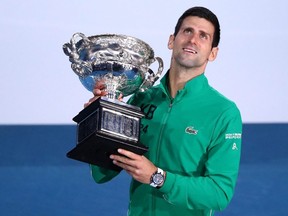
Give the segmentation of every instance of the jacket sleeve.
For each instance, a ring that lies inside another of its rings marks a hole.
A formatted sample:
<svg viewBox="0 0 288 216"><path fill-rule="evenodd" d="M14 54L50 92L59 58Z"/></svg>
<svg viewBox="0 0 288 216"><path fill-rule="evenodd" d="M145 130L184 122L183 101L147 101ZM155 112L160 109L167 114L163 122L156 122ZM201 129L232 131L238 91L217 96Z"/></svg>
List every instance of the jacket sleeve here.
<svg viewBox="0 0 288 216"><path fill-rule="evenodd" d="M95 165L90 165L91 170L91 174L93 178L96 183L104 183L109 181L119 174L120 172L115 171L106 169Z"/></svg>
<svg viewBox="0 0 288 216"><path fill-rule="evenodd" d="M216 122L213 134L207 151L207 160L205 166L205 174L202 176L184 176L167 171L167 173L164 185L159 189L163 194L164 197L169 203L177 205L190 209L204 209L223 210L228 204L232 198L238 175L241 151L241 144L242 122L238 108L234 106L223 113Z"/></svg>

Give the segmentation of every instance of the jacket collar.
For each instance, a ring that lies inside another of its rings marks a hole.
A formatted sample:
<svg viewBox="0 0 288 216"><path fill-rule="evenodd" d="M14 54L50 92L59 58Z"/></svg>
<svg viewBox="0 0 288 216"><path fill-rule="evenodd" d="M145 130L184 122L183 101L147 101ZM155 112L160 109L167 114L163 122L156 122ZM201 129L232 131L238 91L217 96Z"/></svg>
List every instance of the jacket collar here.
<svg viewBox="0 0 288 216"><path fill-rule="evenodd" d="M179 90L176 96L176 98L180 97L181 98L185 95L194 96L198 95L201 92L206 88L208 87L208 80L204 73L188 81L185 85L183 89ZM168 86L169 82L169 70L168 70L164 77L160 80L161 87L166 95L167 95L171 98Z"/></svg>

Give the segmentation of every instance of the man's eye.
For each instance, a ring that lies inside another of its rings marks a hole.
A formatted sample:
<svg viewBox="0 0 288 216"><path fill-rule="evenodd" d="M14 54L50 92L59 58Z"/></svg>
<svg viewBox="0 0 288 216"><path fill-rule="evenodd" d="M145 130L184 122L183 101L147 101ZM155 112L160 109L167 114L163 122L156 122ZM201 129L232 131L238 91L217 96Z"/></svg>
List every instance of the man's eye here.
<svg viewBox="0 0 288 216"><path fill-rule="evenodd" d="M208 39L208 36L205 34L200 34L200 38L204 39Z"/></svg>
<svg viewBox="0 0 288 216"><path fill-rule="evenodd" d="M188 34L191 34L192 32L192 30L190 29L185 29L184 32Z"/></svg>

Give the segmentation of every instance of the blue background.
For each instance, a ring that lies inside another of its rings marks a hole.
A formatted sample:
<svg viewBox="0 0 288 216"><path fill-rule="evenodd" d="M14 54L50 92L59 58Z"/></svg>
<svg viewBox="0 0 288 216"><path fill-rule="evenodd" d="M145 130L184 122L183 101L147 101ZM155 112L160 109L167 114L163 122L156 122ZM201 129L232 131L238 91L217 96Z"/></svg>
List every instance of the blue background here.
<svg viewBox="0 0 288 216"><path fill-rule="evenodd" d="M122 173L110 182L100 185L94 183L87 164L66 158L66 152L75 146L76 129L75 125L1 125L0 130L1 149L0 154L0 214L8 216L40 216L52 216L80 216L101 215L105 216L126 215L128 200L128 194L130 179L126 173ZM287 144L288 124L244 124L243 137L242 157L239 176L234 198L227 209L216 215L235 216L270 216L287 215L288 209L287 201L288 185L288 149Z"/></svg>

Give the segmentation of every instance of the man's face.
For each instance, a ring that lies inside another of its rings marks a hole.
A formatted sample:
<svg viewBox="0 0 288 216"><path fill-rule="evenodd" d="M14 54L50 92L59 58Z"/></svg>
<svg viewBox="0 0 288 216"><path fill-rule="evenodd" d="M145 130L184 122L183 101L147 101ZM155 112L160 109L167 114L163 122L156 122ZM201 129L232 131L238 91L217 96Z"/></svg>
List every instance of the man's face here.
<svg viewBox="0 0 288 216"><path fill-rule="evenodd" d="M173 50L172 55L172 64L176 64L187 69L192 68L197 68L204 71L205 68L208 61L212 61L216 58L218 49L217 47L212 48L212 44L214 32L214 25L205 19L194 16L189 16L184 19L180 29L176 36L171 35L169 39L168 48Z"/></svg>

